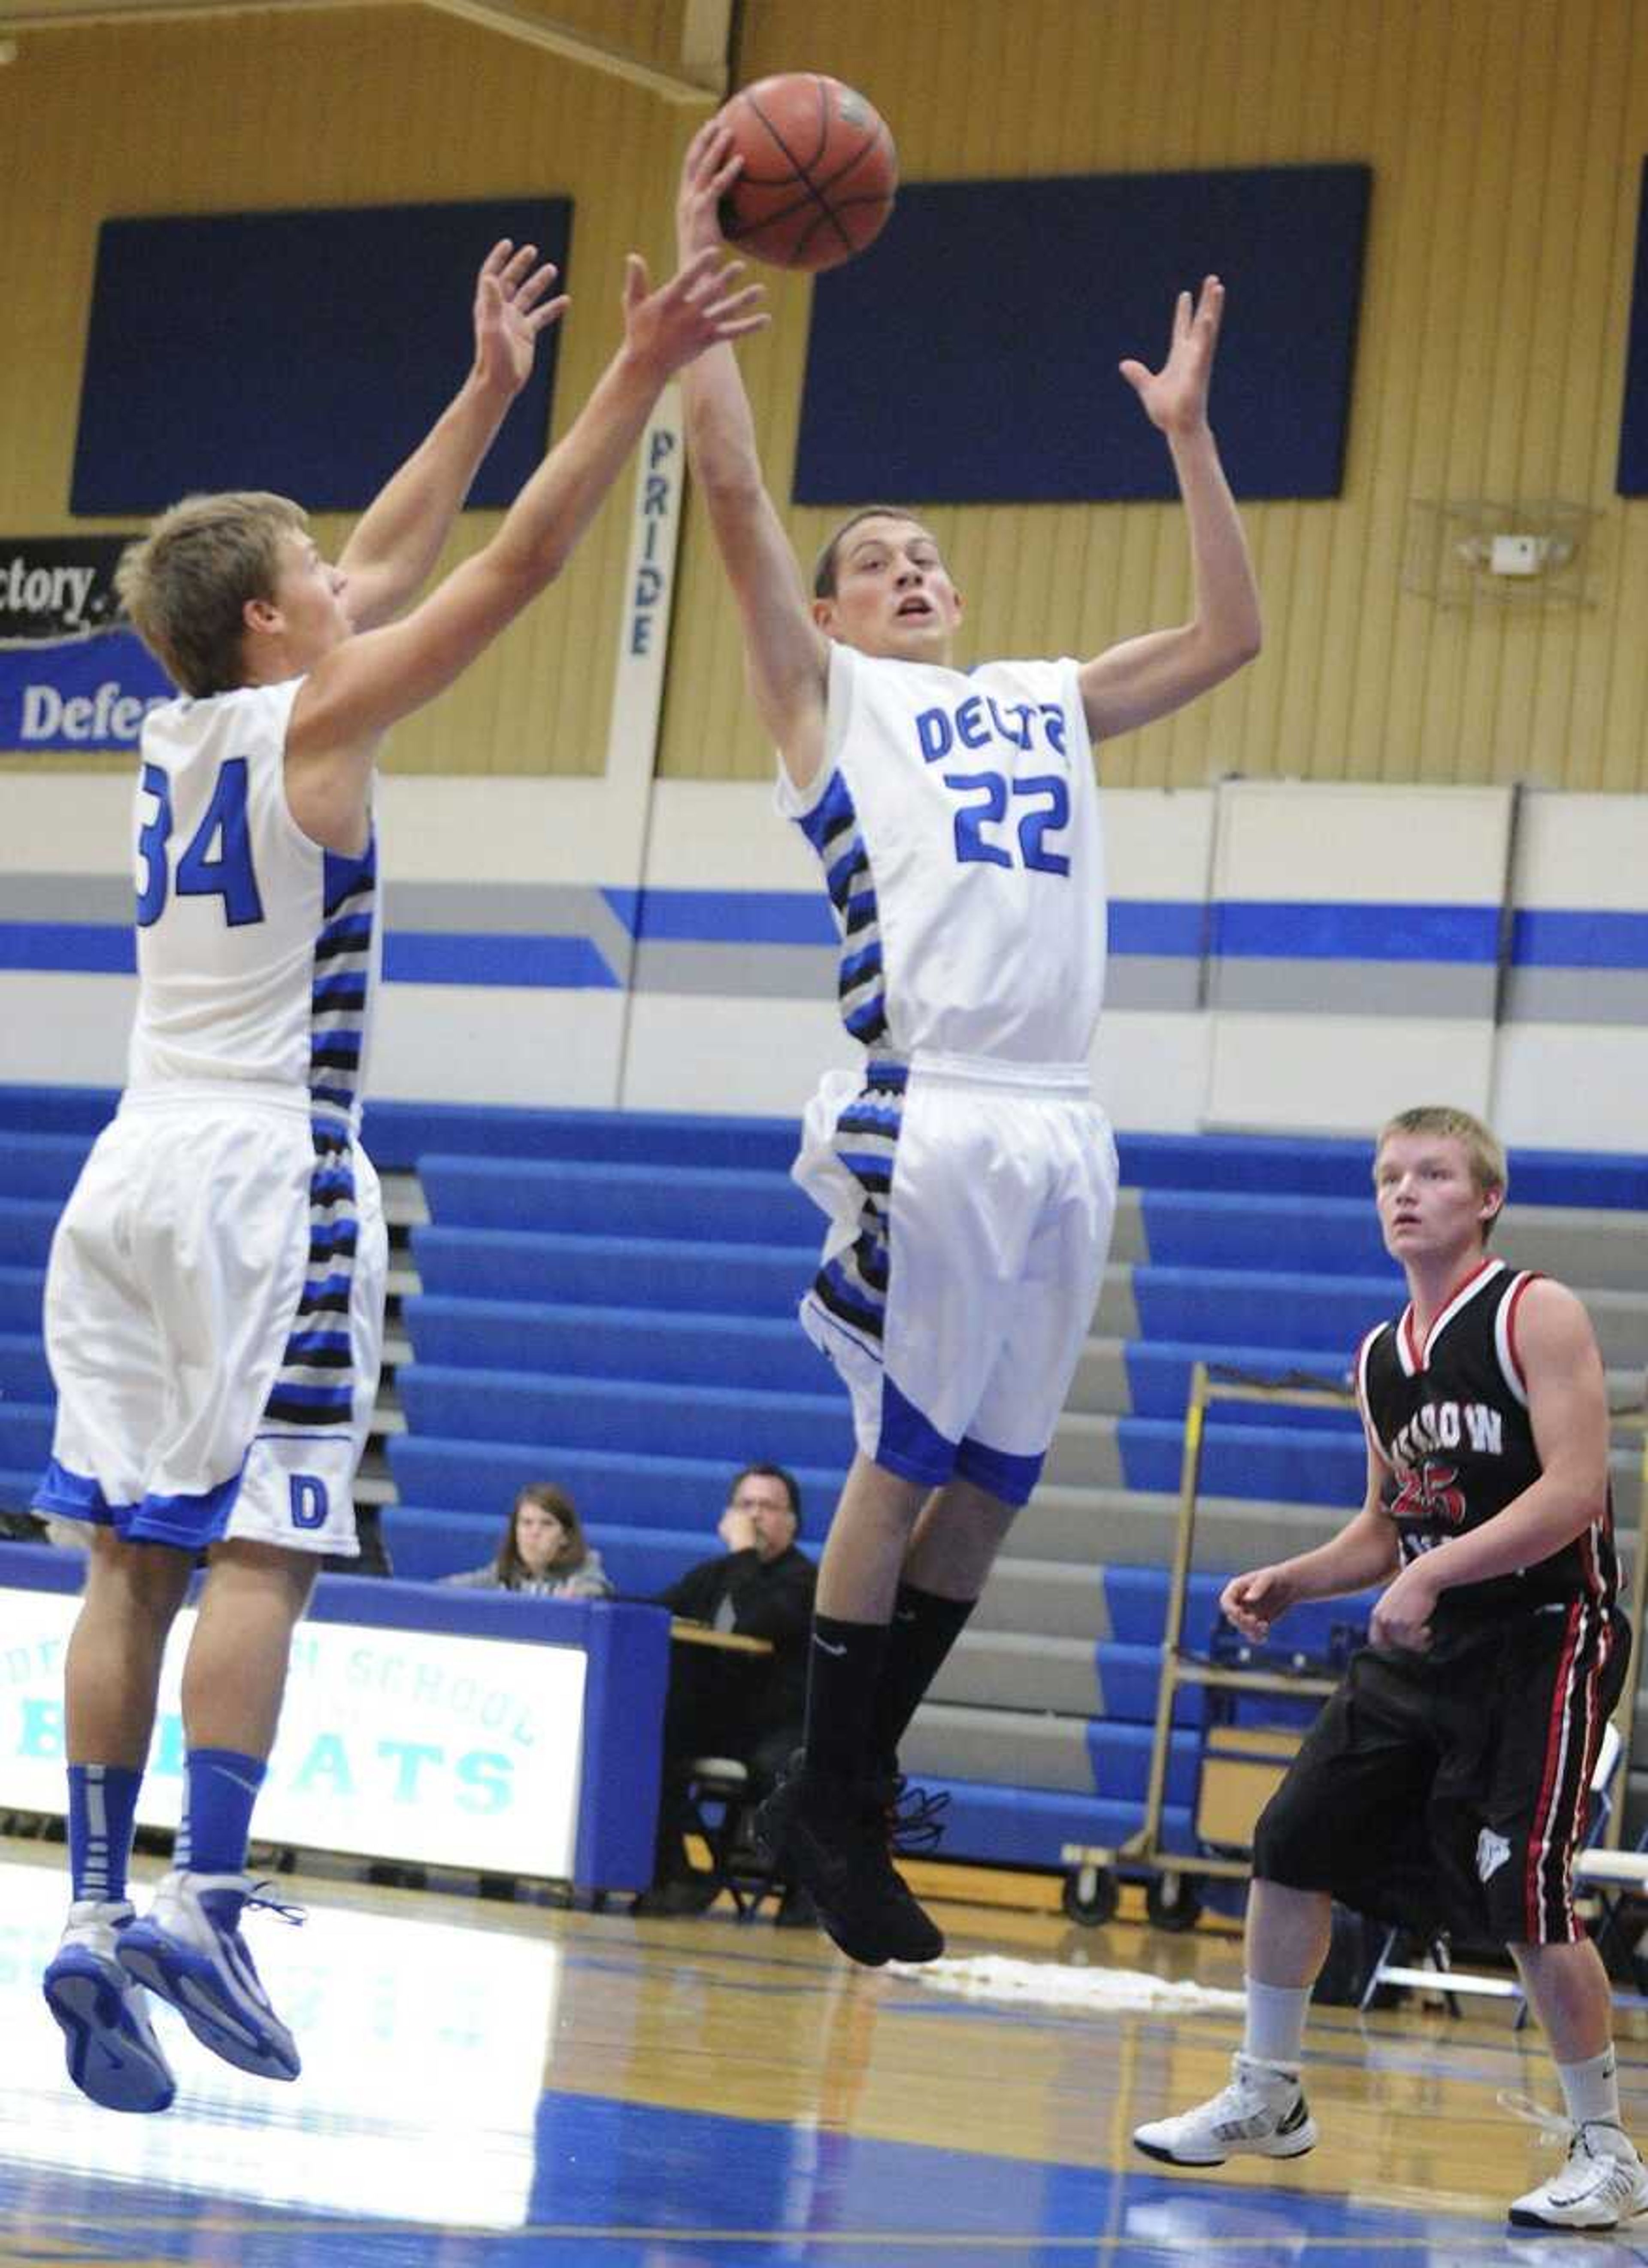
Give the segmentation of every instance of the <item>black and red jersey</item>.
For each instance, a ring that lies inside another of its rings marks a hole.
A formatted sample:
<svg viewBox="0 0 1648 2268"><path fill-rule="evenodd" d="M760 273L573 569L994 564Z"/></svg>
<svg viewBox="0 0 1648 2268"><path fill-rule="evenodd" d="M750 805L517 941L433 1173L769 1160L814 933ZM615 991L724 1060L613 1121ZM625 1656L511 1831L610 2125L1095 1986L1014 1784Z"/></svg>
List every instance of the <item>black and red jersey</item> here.
<svg viewBox="0 0 1648 2268"><path fill-rule="evenodd" d="M1358 1350L1356 1381L1365 1426L1385 1469L1381 1506L1396 1523L1404 1565L1454 1535L1481 1527L1521 1495L1541 1474L1517 1346L1517 1309L1534 1275L1513 1270L1499 1258L1484 1258L1453 1293L1421 1340L1411 1308L1369 1333ZM1442 1593L1433 1624L1438 1641L1542 1607L1585 1598L1607 1609L1617 1601L1619 1580L1610 1506L1577 1538L1533 1566Z"/></svg>

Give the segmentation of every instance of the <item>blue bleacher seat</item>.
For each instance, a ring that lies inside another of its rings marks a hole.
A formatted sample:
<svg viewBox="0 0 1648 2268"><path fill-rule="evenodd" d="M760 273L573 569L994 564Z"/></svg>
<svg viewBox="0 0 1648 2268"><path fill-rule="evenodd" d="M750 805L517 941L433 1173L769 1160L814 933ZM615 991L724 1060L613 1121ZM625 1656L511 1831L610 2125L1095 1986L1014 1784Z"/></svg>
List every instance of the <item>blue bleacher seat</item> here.
<svg viewBox="0 0 1648 2268"><path fill-rule="evenodd" d="M412 1296L402 1304L402 1317L420 1363L467 1368L531 1370L570 1375L757 1388L776 1392L816 1392L831 1387L830 1366L792 1320L594 1306L563 1307L531 1302L424 1296Z"/></svg>
<svg viewBox="0 0 1648 2268"><path fill-rule="evenodd" d="M412 1250L425 1291L455 1296L545 1301L573 1305L607 1303L691 1311L716 1310L751 1316L791 1316L816 1267L816 1242L791 1247L683 1244L678 1241L446 1229L432 1225L414 1231Z"/></svg>
<svg viewBox="0 0 1648 2268"><path fill-rule="evenodd" d="M40 1333L41 1322L45 1277L43 1268L0 1266L0 1330Z"/></svg>
<svg viewBox="0 0 1648 2268"><path fill-rule="evenodd" d="M742 1462L753 1440L783 1442L791 1462L816 1465L851 1460L850 1410L843 1393L804 1395L672 1387L650 1382L460 1369L414 1364L399 1372L399 1391L414 1432L454 1439L599 1450L621 1454L643 1443L648 1454Z"/></svg>
<svg viewBox="0 0 1648 2268"><path fill-rule="evenodd" d="M431 1216L440 1226L759 1244L817 1244L820 1218L816 1209L787 1174L659 1166L429 1156L420 1160L419 1175Z"/></svg>

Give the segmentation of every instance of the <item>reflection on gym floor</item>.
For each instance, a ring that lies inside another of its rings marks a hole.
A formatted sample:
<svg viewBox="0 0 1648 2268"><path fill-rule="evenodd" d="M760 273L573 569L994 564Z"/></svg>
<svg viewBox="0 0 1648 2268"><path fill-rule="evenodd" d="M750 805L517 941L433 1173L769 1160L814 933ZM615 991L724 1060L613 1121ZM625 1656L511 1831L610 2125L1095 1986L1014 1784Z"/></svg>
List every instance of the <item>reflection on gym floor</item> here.
<svg viewBox="0 0 1648 2268"><path fill-rule="evenodd" d="M13 1846L0 1867L0 2263L190 2263L200 2268L721 2268L721 2264L815 2263L835 2268L961 2268L1012 2263L1411 2268L1601 2268L1648 2261L1648 2231L1639 2241L1508 2237L1503 2205L1541 2165L1532 2134L1495 2107L1496 2089L1541 2090L1534 2050L1501 2021L1461 2023L1420 2010L1367 2026L1334 2011L1313 2026L1312 2092L1324 2144L1296 2166L1235 2162L1215 2176L1175 2177L1145 2167L1126 2146L1131 2124L1217 2082L1236 2035L1229 2007L1127 2014L960 2000L902 1977L852 1970L820 1941L723 1918L666 1924L320 1883L300 1887L311 1917L301 1930L254 1916L252 1943L272 1997L298 2033L305 2070L291 2088L256 2083L211 2059L165 2010L159 2014L180 2083L173 2110L146 2119L98 2112L70 2088L37 1979L62 1923L61 1858ZM946 1914L956 1951L1167 1967L1224 1988L1238 1980L1232 1937L1167 1940L1129 1926L1087 1933L959 1908ZM1627 2093L1641 2113L1641 2048L1623 2046Z"/></svg>

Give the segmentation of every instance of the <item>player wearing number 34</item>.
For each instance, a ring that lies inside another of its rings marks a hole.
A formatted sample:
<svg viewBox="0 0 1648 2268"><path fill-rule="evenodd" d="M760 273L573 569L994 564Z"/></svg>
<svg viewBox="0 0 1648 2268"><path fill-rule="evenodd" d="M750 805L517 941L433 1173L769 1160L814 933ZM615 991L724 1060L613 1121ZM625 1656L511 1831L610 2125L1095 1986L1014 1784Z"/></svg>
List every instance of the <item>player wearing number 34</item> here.
<svg viewBox="0 0 1648 2268"><path fill-rule="evenodd" d="M439 694L555 576L636 443L666 380L693 356L764 320L712 258L692 263L656 292L632 256L623 288L623 342L565 436L526 482L491 538L408 614L561 299L548 298L555 271L505 240L486 260L476 284L474 367L451 406L364 514L335 566L322 557L297 505L259 492L192 497L164 514L121 564L121 593L137 629L184 690L146 720L135 814L139 991L121 1108L97 1142L55 1233L45 1322L59 1410L38 1508L94 1523L85 1596L66 1660L71 1914L44 1984L76 2085L99 2104L131 2112L165 2110L174 2084L146 2012L146 1989L173 2001L205 2046L254 2074L291 2080L299 2067L291 2033L268 2004L240 1933L251 1813L275 1737L293 1632L323 1554L356 1550L351 1484L378 1378L386 1250L376 1178L355 1137L380 933L371 797L376 750L386 727ZM126 1897L126 1872L166 1635L200 1551L210 1557L182 1683L187 1793L175 1867L141 1921Z"/></svg>
<svg viewBox="0 0 1648 2268"><path fill-rule="evenodd" d="M833 1224L802 1320L850 1387L857 1450L819 1574L805 1759L768 1803L762 1829L812 1894L835 1942L861 1962L934 1958L943 1941L892 1867L898 1818L931 1834L897 1781L898 1741L977 1596L1007 1528L1035 1484L1100 1289L1116 1189L1115 1143L1089 1088L1088 1058L1100 1004L1107 919L1092 744L1166 715L1224 680L1258 652L1261 612L1246 545L1208 423L1208 394L1225 293L1213 277L1179 298L1164 366L1121 365L1172 454L1188 514L1196 593L1190 621L1117 644L1091 659L992 661L963 673L952 661L963 606L931 531L909 512L879 505L853 516L828 543L809 595L761 475L749 406L732 354L712 349L683 379L689 458L740 613L752 695L781 757L777 801L817 851L841 932L840 1005L864 1064L828 1079L809 1109L797 1173ZM688 151L676 210L683 257L717 244L717 203L737 169L727 136L712 122ZM916 343L887 337L885 385L917 393L929 383ZM1036 371L1026 363L1021 410L1034 417Z"/></svg>

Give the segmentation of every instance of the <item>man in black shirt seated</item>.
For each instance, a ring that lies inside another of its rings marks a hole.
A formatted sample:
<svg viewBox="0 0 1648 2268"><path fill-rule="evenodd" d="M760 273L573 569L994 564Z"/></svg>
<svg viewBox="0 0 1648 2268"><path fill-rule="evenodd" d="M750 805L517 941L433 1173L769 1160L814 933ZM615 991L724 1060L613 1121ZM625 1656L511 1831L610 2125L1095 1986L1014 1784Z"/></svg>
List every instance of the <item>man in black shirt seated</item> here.
<svg viewBox="0 0 1648 2268"><path fill-rule="evenodd" d="M779 1466L756 1462L738 1474L717 1528L725 1551L691 1568L659 1596L676 1616L717 1631L769 1641L772 1653L759 1654L688 1643L673 1646L663 1740L662 1782L653 1884L635 1904L639 1913L690 1913L703 1911L714 1893L689 1863L686 1848L687 1795L691 1762L706 1755L732 1758L747 1765L752 1803L769 1793L803 1735L808 1640L817 1568L796 1544L801 1517L800 1492L793 1475ZM793 1896L781 1911L780 1919L800 1922L811 1918Z"/></svg>

